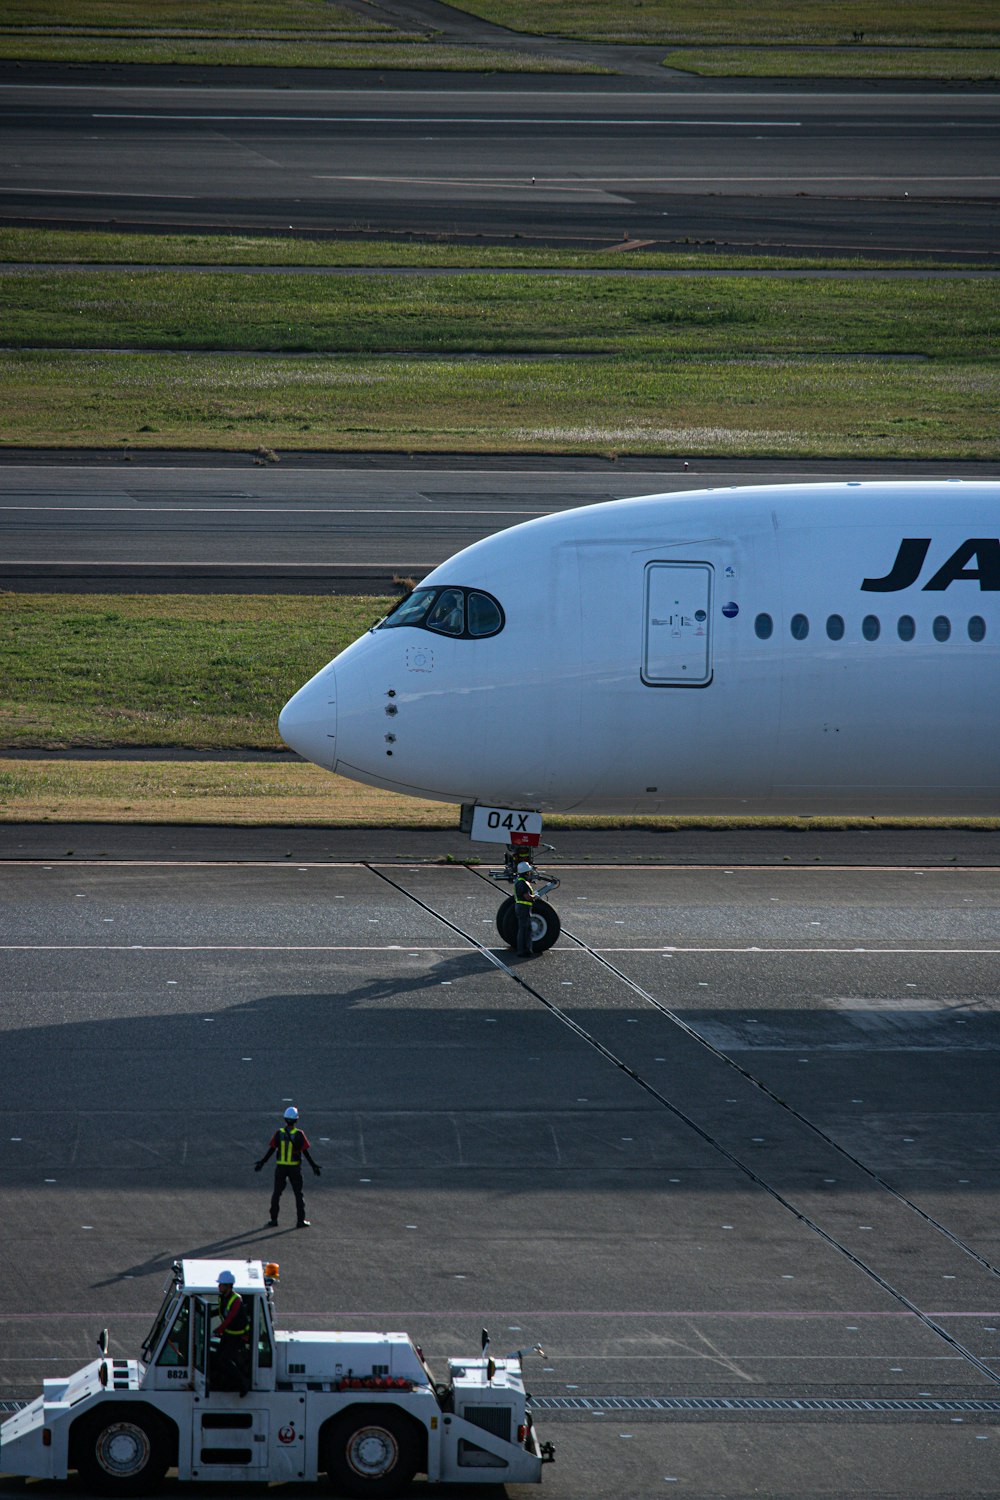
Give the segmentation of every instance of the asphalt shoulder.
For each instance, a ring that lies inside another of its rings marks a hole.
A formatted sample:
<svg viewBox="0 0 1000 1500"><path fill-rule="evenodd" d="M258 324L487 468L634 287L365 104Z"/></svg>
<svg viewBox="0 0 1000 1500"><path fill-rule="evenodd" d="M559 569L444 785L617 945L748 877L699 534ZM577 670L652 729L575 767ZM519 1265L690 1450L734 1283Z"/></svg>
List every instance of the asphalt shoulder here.
<svg viewBox="0 0 1000 1500"><path fill-rule="evenodd" d="M723 479L731 486L735 469L741 483L840 480L846 477L875 478L945 478L994 479L998 474L997 460L937 460L862 458L775 459L727 455L684 459L674 454L623 454L612 458L591 454L440 452L403 453L380 450L314 450L280 450L281 470L304 469L413 473L424 477L428 471L511 473L603 473L611 477L631 472L704 476L706 484ZM27 447L12 445L0 448L0 469L30 466L48 466L68 469L122 467L128 472L148 468L250 469L261 462L252 449L177 449L116 447L72 448Z"/></svg>
<svg viewBox="0 0 1000 1500"><path fill-rule="evenodd" d="M884 95L889 94L956 95L1000 92L998 82L901 78L755 77L706 77L661 66L662 55L671 49L668 44L608 44L508 32L498 27L493 37L466 38L481 45L497 45L502 36L516 51L575 57L613 70L603 74L442 69L354 68L100 62L0 59L0 86L106 89L141 88L149 90L204 89L219 94L239 90L394 92L400 90L455 92L487 89L492 93L687 93L711 96L762 94Z"/></svg>
<svg viewBox="0 0 1000 1500"><path fill-rule="evenodd" d="M284 860L331 863L412 863L476 861L485 867L502 865L502 846L474 843L456 829L245 827L214 825L10 823L0 825L0 862L98 860L137 862L270 862ZM549 846L535 856L540 869L575 865L765 867L796 866L922 868L1000 868L1000 831L951 829L753 830L602 829L547 830L544 837Z"/></svg>

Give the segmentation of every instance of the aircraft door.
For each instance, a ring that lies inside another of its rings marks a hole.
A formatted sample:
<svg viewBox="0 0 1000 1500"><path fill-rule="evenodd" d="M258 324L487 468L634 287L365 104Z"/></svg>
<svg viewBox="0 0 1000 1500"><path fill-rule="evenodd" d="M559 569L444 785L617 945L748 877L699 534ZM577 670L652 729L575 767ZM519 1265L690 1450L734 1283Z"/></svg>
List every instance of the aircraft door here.
<svg viewBox="0 0 1000 1500"><path fill-rule="evenodd" d="M711 564L691 562L657 562L647 563L645 570L645 604L641 676L644 684L659 686L707 686L712 680L711 624L712 616L713 570Z"/></svg>

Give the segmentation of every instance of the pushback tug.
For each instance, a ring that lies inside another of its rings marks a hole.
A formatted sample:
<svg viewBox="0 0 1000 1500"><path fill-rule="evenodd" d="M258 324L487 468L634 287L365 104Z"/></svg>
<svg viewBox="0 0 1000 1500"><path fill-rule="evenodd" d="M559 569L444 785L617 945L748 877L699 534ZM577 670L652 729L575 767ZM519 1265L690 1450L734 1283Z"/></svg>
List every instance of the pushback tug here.
<svg viewBox="0 0 1000 1500"><path fill-rule="evenodd" d="M66 1378L45 1379L43 1394L0 1426L0 1473L59 1480L76 1469L87 1488L118 1497L149 1494L172 1466L182 1481L309 1482L326 1475L335 1494L387 1497L399 1494L420 1471L433 1483L533 1483L554 1452L536 1439L522 1377L523 1349L504 1358L490 1359L485 1329L480 1357L448 1360L448 1381L436 1383L420 1348L400 1332L288 1332L273 1328L273 1286L279 1274L275 1263L185 1259L174 1263L168 1288L138 1360L110 1358L107 1329L100 1336L101 1357ZM217 1283L222 1271L231 1271L249 1317L243 1394L233 1386L211 1328L218 1315Z"/></svg>

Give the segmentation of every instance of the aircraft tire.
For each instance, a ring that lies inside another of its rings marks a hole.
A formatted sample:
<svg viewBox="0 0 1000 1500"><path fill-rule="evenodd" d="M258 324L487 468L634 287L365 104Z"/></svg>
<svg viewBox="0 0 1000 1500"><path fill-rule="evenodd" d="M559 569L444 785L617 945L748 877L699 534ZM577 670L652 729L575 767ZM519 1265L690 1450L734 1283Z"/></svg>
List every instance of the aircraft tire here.
<svg viewBox="0 0 1000 1500"><path fill-rule="evenodd" d="M536 899L532 908L533 949L537 953L544 951L553 945L560 935L561 923L557 912L550 904L540 899ZM508 897L498 909L496 922L499 935L508 948L515 950L517 945L517 921L514 897Z"/></svg>
<svg viewBox="0 0 1000 1500"><path fill-rule="evenodd" d="M561 933L561 924L558 912L544 900L535 900L532 910L533 947L536 953L544 951L555 943Z"/></svg>
<svg viewBox="0 0 1000 1500"><path fill-rule="evenodd" d="M510 948L516 947L516 919L514 898L512 896L505 899L498 909L496 917L496 927L501 940Z"/></svg>

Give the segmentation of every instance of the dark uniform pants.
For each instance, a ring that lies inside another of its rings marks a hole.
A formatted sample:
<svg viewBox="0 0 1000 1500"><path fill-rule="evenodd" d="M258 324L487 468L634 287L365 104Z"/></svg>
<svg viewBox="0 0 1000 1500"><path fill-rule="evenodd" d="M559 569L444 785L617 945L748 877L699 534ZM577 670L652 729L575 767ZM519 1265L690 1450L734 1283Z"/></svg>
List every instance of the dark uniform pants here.
<svg viewBox="0 0 1000 1500"><path fill-rule="evenodd" d="M224 1333L220 1335L218 1348L213 1355L210 1373L211 1383L215 1389L222 1391L237 1391L244 1396L251 1389L250 1370L250 1348L245 1338Z"/></svg>
<svg viewBox="0 0 1000 1500"><path fill-rule="evenodd" d="M531 917L532 908L529 904L516 903L517 925L517 954L524 956L531 956L533 952Z"/></svg>
<svg viewBox="0 0 1000 1500"><path fill-rule="evenodd" d="M273 1221L278 1219L280 1199L283 1193L286 1183L290 1183L295 1197L298 1222L305 1221L306 1215L303 1192L302 1166L287 1166L277 1165L275 1169L274 1184L270 1207L270 1216Z"/></svg>

